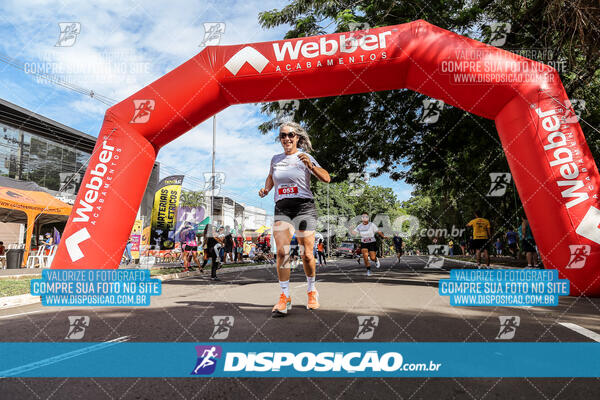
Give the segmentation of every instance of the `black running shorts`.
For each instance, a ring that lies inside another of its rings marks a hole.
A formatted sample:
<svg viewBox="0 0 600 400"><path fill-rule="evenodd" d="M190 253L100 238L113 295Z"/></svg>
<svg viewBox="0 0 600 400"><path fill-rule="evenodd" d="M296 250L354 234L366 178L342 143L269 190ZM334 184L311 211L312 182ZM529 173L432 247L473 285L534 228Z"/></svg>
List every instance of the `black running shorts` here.
<svg viewBox="0 0 600 400"><path fill-rule="evenodd" d="M284 221L293 225L296 230L305 231L315 231L317 223L317 216L315 204L313 199L303 198L288 198L286 199L281 199L276 203L274 213L274 221Z"/></svg>
<svg viewBox="0 0 600 400"><path fill-rule="evenodd" d="M486 239L473 239L472 244L474 249L482 251L487 250L488 241L490 240Z"/></svg>
<svg viewBox="0 0 600 400"><path fill-rule="evenodd" d="M369 252L376 252L377 250L376 242L374 241L375 242L370 242L366 243L362 242L361 245L361 249L368 249Z"/></svg>

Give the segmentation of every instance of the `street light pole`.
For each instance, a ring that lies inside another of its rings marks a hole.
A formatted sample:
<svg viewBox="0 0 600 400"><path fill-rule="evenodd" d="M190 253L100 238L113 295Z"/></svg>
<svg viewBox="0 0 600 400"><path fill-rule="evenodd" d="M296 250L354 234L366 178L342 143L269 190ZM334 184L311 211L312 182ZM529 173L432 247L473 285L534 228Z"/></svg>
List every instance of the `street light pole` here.
<svg viewBox="0 0 600 400"><path fill-rule="evenodd" d="M330 254L330 225L329 206L329 197L330 199L329 192L329 188L330 186L328 182L327 184L327 256L331 255Z"/></svg>
<svg viewBox="0 0 600 400"><path fill-rule="evenodd" d="M214 226L214 200L215 178L215 166L216 132L216 114L213 118L213 130L212 153L212 159L211 182L211 222Z"/></svg>

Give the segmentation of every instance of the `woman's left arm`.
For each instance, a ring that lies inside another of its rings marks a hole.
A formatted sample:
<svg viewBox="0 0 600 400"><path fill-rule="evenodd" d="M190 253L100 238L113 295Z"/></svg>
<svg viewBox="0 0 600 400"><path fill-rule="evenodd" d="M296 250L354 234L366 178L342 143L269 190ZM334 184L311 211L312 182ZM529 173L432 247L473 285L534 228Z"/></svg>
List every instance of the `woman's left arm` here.
<svg viewBox="0 0 600 400"><path fill-rule="evenodd" d="M298 156L301 160L312 173L322 182L329 183L331 179L329 174L323 167L319 167L312 163L309 156L305 153L300 153Z"/></svg>

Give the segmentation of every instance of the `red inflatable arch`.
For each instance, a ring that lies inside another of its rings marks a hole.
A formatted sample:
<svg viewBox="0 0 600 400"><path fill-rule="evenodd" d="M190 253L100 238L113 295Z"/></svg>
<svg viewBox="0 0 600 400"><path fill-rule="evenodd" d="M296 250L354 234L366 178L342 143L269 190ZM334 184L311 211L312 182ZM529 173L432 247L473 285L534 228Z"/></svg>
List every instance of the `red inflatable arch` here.
<svg viewBox="0 0 600 400"><path fill-rule="evenodd" d="M163 146L218 112L233 104L320 97L403 88L408 88L485 118L494 119L512 174L546 267L559 269L561 277L571 280L571 294L600 295L600 207L598 203L598 170L556 71L550 67L448 31L421 20L410 23L355 32L262 43L209 47L179 67L108 110L94 151L51 268L117 268L149 178L158 151ZM572 262L576 253L585 260Z"/></svg>

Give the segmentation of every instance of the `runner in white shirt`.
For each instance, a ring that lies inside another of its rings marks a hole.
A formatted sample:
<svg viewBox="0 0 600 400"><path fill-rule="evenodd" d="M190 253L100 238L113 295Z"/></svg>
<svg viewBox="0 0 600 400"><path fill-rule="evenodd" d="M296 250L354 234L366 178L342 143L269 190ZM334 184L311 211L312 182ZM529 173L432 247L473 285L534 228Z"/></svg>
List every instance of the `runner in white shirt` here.
<svg viewBox="0 0 600 400"><path fill-rule="evenodd" d="M376 268L380 268L380 263L376 256L376 235L379 234L382 238L386 238L376 225L369 221L369 214L363 213L361 217L362 223L360 224L354 229L353 234L361 236L361 250L364 261L367 268L367 276L371 276L371 272L369 258L375 262Z"/></svg>
<svg viewBox="0 0 600 400"><path fill-rule="evenodd" d="M308 152L312 151L312 146L307 133L298 123L288 122L280 126L279 138L285 153L275 155L271 161L270 171L264 186L259 192L259 197L265 197L271 189L275 187L275 207L273 233L277 250L277 270L281 291L279 301L273 308L272 317L285 316L291 307L291 300L289 292L290 265L289 252L291 239L295 231L299 246L305 249L313 249L317 215L312 192L310 188L311 173L323 182L330 182L330 176ZM315 286L315 260L312 252L306 251L301 255L308 284L308 296L307 309L319 309L317 293Z"/></svg>

